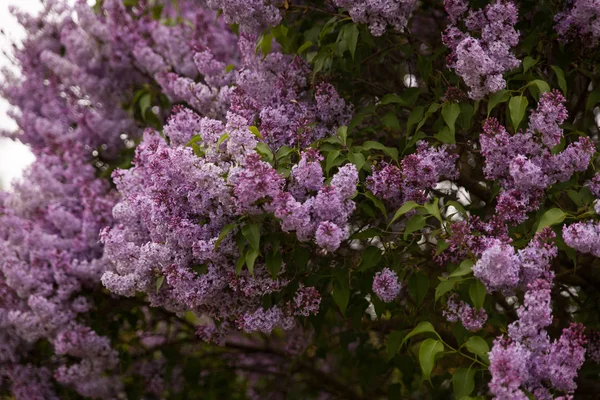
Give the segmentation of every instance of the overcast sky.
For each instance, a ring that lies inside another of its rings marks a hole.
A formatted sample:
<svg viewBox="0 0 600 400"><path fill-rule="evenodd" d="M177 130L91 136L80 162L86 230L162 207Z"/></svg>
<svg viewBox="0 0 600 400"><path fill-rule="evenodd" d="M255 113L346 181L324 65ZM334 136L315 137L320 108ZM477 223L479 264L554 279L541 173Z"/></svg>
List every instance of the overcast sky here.
<svg viewBox="0 0 600 400"><path fill-rule="evenodd" d="M18 41L22 39L24 32L21 26L17 23L15 18L8 11L9 6L14 5L22 9L32 12L39 12L42 7L40 0L0 0L0 27L5 34L0 36L0 49L3 51L0 54L0 67L5 67L10 65L9 61L4 54L5 51L10 51L12 41ZM0 188L8 189L10 180L21 175L22 170L34 160L33 156L25 146L7 139L0 138ZM9 107L8 103L4 99L0 99L0 129L14 129L16 125L6 114Z"/></svg>
<svg viewBox="0 0 600 400"><path fill-rule="evenodd" d="M43 8L40 0L0 0L0 27L5 34L0 36L0 68L12 66L4 54L5 50L10 52L12 42L19 42L23 37L25 32L8 10L11 5L16 6L21 9L31 13L39 12ZM0 138L0 190L5 189L9 189L9 182L21 175L24 168L34 161L35 157L31 153L26 146L8 139ZM16 125L7 115L9 105L4 99L0 98L0 129L7 130L15 129ZM96 0L88 0L88 3L94 4ZM76 0L66 0L71 4Z"/></svg>

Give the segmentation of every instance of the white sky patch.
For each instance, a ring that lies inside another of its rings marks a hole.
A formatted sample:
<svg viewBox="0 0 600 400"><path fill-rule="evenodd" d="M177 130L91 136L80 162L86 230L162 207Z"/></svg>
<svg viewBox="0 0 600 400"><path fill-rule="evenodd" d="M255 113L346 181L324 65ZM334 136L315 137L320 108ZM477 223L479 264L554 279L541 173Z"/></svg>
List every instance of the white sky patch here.
<svg viewBox="0 0 600 400"><path fill-rule="evenodd" d="M41 0L0 0L0 29L5 33L0 36L0 69L7 67L15 72L19 71L11 63L9 58L5 53L11 54L13 42L19 44L25 36L25 31L18 23L16 19L9 11L9 6L15 6L24 11L31 13L39 13L43 8ZM28 147L19 142L1 138L0 141L0 190L10 190L10 182L14 179L22 176L22 171L36 159L28 148ZM0 98L0 130L14 131L18 125L6 114L11 107L6 100ZM95 4L95 0L87 0L90 5ZM77 0L69 0L68 3L72 4Z"/></svg>

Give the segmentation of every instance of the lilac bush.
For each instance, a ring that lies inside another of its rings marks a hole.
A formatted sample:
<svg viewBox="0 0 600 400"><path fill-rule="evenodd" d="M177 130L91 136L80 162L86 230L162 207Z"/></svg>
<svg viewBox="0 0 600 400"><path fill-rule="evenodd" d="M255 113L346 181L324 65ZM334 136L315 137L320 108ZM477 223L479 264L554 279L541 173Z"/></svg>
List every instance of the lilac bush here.
<svg viewBox="0 0 600 400"><path fill-rule="evenodd" d="M267 399L493 398L502 400L595 398L600 363L599 302L600 176L597 172L599 33L596 1L493 1L207 0L104 0L91 7L86 1L47 0L40 15L12 10L28 36L9 56L16 68L2 72L0 91L18 128L1 134L30 146L37 159L0 199L0 397L23 399L95 398L104 399L204 398Z"/></svg>

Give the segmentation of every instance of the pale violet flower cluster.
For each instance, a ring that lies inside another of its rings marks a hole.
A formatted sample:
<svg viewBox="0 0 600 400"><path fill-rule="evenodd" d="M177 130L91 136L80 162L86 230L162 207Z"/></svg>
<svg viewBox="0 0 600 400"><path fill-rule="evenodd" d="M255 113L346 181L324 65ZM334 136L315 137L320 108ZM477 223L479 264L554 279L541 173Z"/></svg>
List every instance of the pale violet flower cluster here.
<svg viewBox="0 0 600 400"><path fill-rule="evenodd" d="M552 324L552 312L550 302L553 274L549 272L529 285L524 300L524 304L517 311L519 319L509 325L508 337L497 338L489 354L492 379L489 385L491 391L497 398L510 399L528 399L523 389L533 394L536 399L553 399L553 390L571 395L577 387L575 379L585 359L585 345L587 341L583 333L584 327L580 324L572 324L563 330L559 339L551 340L545 328Z"/></svg>
<svg viewBox="0 0 600 400"><path fill-rule="evenodd" d="M506 293L511 293L519 286L524 288L548 271L550 261L557 255L558 250L552 241L556 237L548 227L537 234L526 248L516 251L511 245L496 238L491 238L483 245L487 246L473 267L473 274L483 282L489 292L500 291Z"/></svg>
<svg viewBox="0 0 600 400"><path fill-rule="evenodd" d="M345 8L348 12L355 23L368 24L369 29L374 36L380 36L384 34L388 26L390 26L397 31L402 32L406 26L413 10L416 0L332 0L336 6Z"/></svg>
<svg viewBox="0 0 600 400"><path fill-rule="evenodd" d="M487 5L483 10L469 10L467 2L463 0L445 0L444 4L451 23L443 34L443 42L450 49L451 53L447 60L448 67L455 70L469 88L469 97L476 100L481 99L487 95L505 88L506 84L502 74L517 67L521 62L512 54L511 49L518 44L519 34L514 28L519 14L513 1L499 0ZM458 26L461 22L465 24L466 32L461 30Z"/></svg>
<svg viewBox="0 0 600 400"><path fill-rule="evenodd" d="M384 268L382 271L376 273L373 280L372 289L379 299L387 303L392 302L399 294L401 289L401 285L399 281L396 273L388 268Z"/></svg>

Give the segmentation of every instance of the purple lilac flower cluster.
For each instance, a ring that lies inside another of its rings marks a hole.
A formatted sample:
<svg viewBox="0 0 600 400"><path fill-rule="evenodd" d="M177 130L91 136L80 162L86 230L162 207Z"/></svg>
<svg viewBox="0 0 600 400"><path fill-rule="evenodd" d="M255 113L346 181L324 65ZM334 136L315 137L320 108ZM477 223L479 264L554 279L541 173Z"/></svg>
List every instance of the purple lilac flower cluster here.
<svg viewBox="0 0 600 400"><path fill-rule="evenodd" d="M62 361L55 364L53 374L57 382L71 387L82 395L104 398L114 397L121 389L122 384L115 370L118 359L107 338L100 336L85 324L85 317L94 305L85 294L97 288L100 277L108 267L108 262L103 256L102 247L98 242L98 231L112 222L111 209L116 199L109 191L108 183L96 178L92 167L85 164L86 157L82 148L74 145L71 150L60 155L38 154L37 160L27 172L22 182L15 184L13 193L0 195L0 289L2 296L0 315L2 329L0 344L0 372L12 382L14 394L20 393L21 378L29 375L43 387L47 387L48 369L27 365L28 352L40 341L47 341ZM43 397L51 396L52 390L48 388ZM17 398L30 398L24 393ZM64 357L69 357L72 361L68 363Z"/></svg>
<svg viewBox="0 0 600 400"><path fill-rule="evenodd" d="M469 97L476 100L481 99L488 94L493 93L505 88L506 84L502 74L517 67L520 63L511 52L511 48L518 44L519 34L514 27L517 21L518 15L517 9L512 1L499 0L488 5L482 10L469 10L467 2L463 0L445 0L444 4L451 23L443 34L443 42L450 49L451 53L447 60L448 67L454 69L470 89ZM461 31L457 25L462 21L469 32ZM480 37L473 37L476 33Z"/></svg>
<svg viewBox="0 0 600 400"><path fill-rule="evenodd" d="M229 104L230 90L227 79L217 79L225 73L226 65L238 62L237 38L214 12L201 8L192 0L180 1L176 10L168 0L163 3L163 18L174 18L178 16L190 22L169 26L152 17L148 5L142 2L133 16L120 0L108 0L103 3L103 13L97 14L84 2L77 2L72 10L59 0L46 1L45 11L37 17L15 11L20 22L29 32L22 49L16 51L15 56L22 67L22 76L6 76L1 87L2 95L20 112L11 114L19 126L19 139L34 148L61 146L74 141L101 152L106 156L114 156L124 145L123 138L134 138L142 134L139 128L120 104L130 102L134 92L122 88L140 87L158 82L164 92L176 101L186 100L204 115L223 117ZM194 82L199 70L205 76L204 82ZM166 110L158 110L159 115Z"/></svg>
<svg viewBox="0 0 600 400"><path fill-rule="evenodd" d="M227 64L212 56L211 49L196 53L193 59L197 71L204 76L203 82L196 82L187 76L172 72L163 71L156 74L156 78L165 92L175 101L184 101L201 115L222 119L228 111L244 118L251 125L257 126L266 144L276 149L285 146L296 146L307 147L314 141L331 135L339 126L348 124L352 115L352 107L343 100L331 84L321 83L312 88L309 82L310 70L305 62L299 58L287 56L275 50L264 57L256 54L254 43L257 37L250 35L242 35L238 42L240 60L238 67L226 72Z"/></svg>
<svg viewBox="0 0 600 400"><path fill-rule="evenodd" d="M510 293L519 286L524 288L548 271L549 262L557 255L557 248L552 242L556 235L547 227L537 234L525 248L515 252L513 246L496 238L489 238L484 243L485 248L473 268L474 275L483 282L489 292L499 291Z"/></svg>
<svg viewBox="0 0 600 400"><path fill-rule="evenodd" d="M148 131L136 151L133 169L117 170L113 176L122 199L113 210L117 225L103 232L105 254L116 266L101 277L104 285L116 294L131 296L138 292L146 293L152 303L174 311L192 310L219 319L234 321L236 326L248 332L270 332L276 325L288 330L294 326L292 314L306 315L318 311L319 298L313 289L301 288L296 295L295 306L264 309L260 306L260 298L266 294L279 291L289 283L283 278L270 279L264 264L255 266L253 280L244 272L238 277L232 274L239 253L232 236L228 237L217 246L216 242L224 225L235 222L237 216L272 214L280 220L281 228L287 232L295 231L300 241L314 240L324 250L335 251L348 236L347 221L355 206L350 198L354 196L359 177L356 168L351 163L341 167L328 184L324 184L322 167L315 165L322 158L314 149L303 153L301 162L292 168L289 190L283 177L254 150L258 140L243 117L230 112L226 123L196 116L190 110L178 109L163 131L172 138L170 145L156 133ZM186 142L195 135L201 137L197 143L202 154L199 158L190 148L174 144ZM155 282L158 276L165 276L164 286L157 292ZM196 272L195 267L206 265L206 273ZM308 173L314 174L314 180L301 180ZM224 290L231 295L223 296Z"/></svg>
<svg viewBox="0 0 600 400"><path fill-rule="evenodd" d="M283 5L283 1L279 0L242 0L207 0L207 5L214 10L221 10L226 19L227 23L232 23L239 24L242 31L248 33L259 33L266 28L277 26L280 22L282 17L277 7Z"/></svg>
<svg viewBox="0 0 600 400"><path fill-rule="evenodd" d="M397 274L393 271L388 268L385 268L381 271L376 273L373 280L372 289L375 294L383 301L388 303L393 301L397 297L400 292L401 288L401 284L399 283Z"/></svg>
<svg viewBox="0 0 600 400"><path fill-rule="evenodd" d="M97 14L83 2L77 2L72 9L58 0L45 1L45 10L37 17L14 11L28 35L22 46L14 51L21 68L21 77L6 76L2 86L2 95L16 108L12 115L19 126L18 138L29 145L38 159L11 194L2 194L0 211L0 245L2 281L2 354L0 370L18 399L33 398L39 387L40 398L53 398L51 376L57 383L70 387L83 396L98 398L114 398L122 395L122 382L117 373L118 356L106 337L100 336L86 325L87 315L94 307L92 296L100 287L100 277L108 269L109 261L104 257L98 234L101 228L112 224L111 210L117 197L105 180L97 179L93 168L86 163L97 149L104 157L114 157L124 145L123 137L137 137L140 132L137 123L120 105L129 102L133 93L127 88L154 84L144 70L147 60L136 58L134 45L146 44L145 52L152 50L164 69L197 75L190 53L189 39L195 36L202 39L194 46L216 46L219 59L228 61L231 57L228 48L236 49L235 45L227 47L233 36L222 23L213 23L214 14L197 7L190 7L191 2L180 2L180 11L198 24L192 29L183 24L169 27L151 19L141 3L138 19L131 19L120 1L105 1L103 13ZM28 364L29 353L42 341L47 341L57 360L49 369ZM166 2L163 15L174 15L175 10ZM150 31L157 35L150 41Z"/></svg>
<svg viewBox="0 0 600 400"><path fill-rule="evenodd" d="M438 148L431 147L424 141L418 141L416 153L406 156L401 162L400 168L384 162L372 167L372 175L367 178L366 183L368 189L378 197L386 201L393 207L398 207L407 201L425 202L427 198L427 190L432 189L441 179L456 179L458 172L456 162L458 155L449 152L450 148L444 145Z"/></svg>
<svg viewBox="0 0 600 400"><path fill-rule="evenodd" d="M542 277L529 284L523 304L517 311L519 319L510 325L508 337L497 338L489 354L491 378L490 389L497 398L518 399L526 399L525 389L534 395L536 399L553 399L552 390L571 394L576 388L575 378L584 361L586 340L582 324L572 324L563 330L560 338L552 341L545 329L552 323L552 314L550 298L553 276L552 272L548 272Z"/></svg>
<svg viewBox="0 0 600 400"><path fill-rule="evenodd" d="M457 322L459 319L463 325L467 330L475 332L482 329L487 320L488 316L484 308L482 308L478 311L465 302L461 301L457 303L456 300L457 296L454 295L447 299L446 308L443 312L444 317L450 322Z"/></svg>
<svg viewBox="0 0 600 400"><path fill-rule="evenodd" d="M337 7L342 7L346 9L355 23L368 24L371 33L375 36L380 36L384 34L388 26L392 26L397 31L402 32L406 26L415 4L415 0L378 0L374 1L362 0L332 0Z"/></svg>
<svg viewBox="0 0 600 400"><path fill-rule="evenodd" d="M600 38L600 1L596 0L574 0L568 2L565 10L555 16L556 24L554 28L563 42L569 42L578 39L586 46L596 46Z"/></svg>
<svg viewBox="0 0 600 400"><path fill-rule="evenodd" d="M499 180L503 188L498 198L496 209L498 215L507 222L520 223L526 219L526 213L537 208L546 188L556 183L567 181L575 172L586 171L594 151L594 145L588 137L580 137L577 141L570 144L561 152L552 155L551 149L558 144L562 137L562 129L558 126L567 118L567 112L564 106L565 99L557 90L542 94L536 110L531 112L529 128L512 135L494 118L487 118L483 128L484 133L480 137L481 152L485 159L484 173L487 179Z"/></svg>

